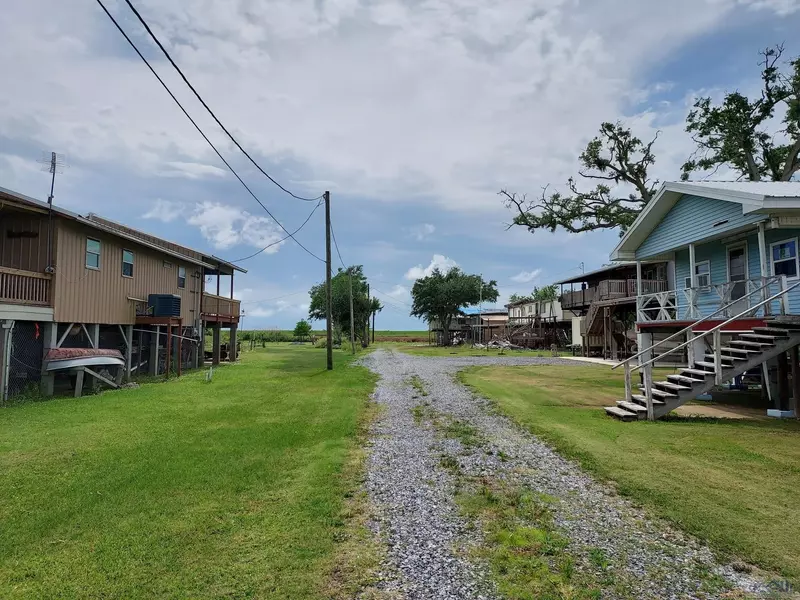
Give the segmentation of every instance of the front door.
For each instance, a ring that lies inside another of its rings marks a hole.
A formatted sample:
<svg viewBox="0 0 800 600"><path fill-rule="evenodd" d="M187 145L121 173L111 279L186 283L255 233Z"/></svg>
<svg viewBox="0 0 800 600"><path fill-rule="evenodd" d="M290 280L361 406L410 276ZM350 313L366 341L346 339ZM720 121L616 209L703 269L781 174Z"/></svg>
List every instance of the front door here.
<svg viewBox="0 0 800 600"><path fill-rule="evenodd" d="M728 276L729 280L733 285L731 292L730 301L741 300L743 301L735 303L728 312L732 316L741 312L749 306L749 302L745 297L747 293L747 255L745 246L728 247Z"/></svg>

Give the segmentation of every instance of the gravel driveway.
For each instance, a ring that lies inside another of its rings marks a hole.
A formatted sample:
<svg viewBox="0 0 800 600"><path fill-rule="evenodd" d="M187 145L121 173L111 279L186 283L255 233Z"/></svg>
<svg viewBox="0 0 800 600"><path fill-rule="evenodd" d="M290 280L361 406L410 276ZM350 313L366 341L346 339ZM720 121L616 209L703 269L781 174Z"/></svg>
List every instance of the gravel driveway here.
<svg viewBox="0 0 800 600"><path fill-rule="evenodd" d="M417 357L379 348L360 362L381 376L374 398L383 409L373 429L365 485L375 513L373 527L388 546L388 562L384 574L384 588L408 599L470 599L499 597L488 577L488 567L470 559L469 548L481 544L481 532L463 520L454 501L456 486L454 473L442 466L442 456L451 456L467 476L497 478L552 497L555 525L569 541L569 552L576 557L576 569L588 568L584 557L593 549L602 549L611 567L625 579L629 595L604 589L603 598L629 597L654 599L723 597L719 591L708 591L707 583L709 574L733 588L759 595L767 592L759 581L717 562L709 550L660 521L652 519L529 434L492 411L488 401L476 397L453 377L462 368L475 365L534 365L577 364L565 359L510 357ZM465 453L458 440L442 437L414 411L424 402L419 389L411 383L415 376L425 389L424 404L437 413L470 425L479 432L482 442L479 451Z"/></svg>

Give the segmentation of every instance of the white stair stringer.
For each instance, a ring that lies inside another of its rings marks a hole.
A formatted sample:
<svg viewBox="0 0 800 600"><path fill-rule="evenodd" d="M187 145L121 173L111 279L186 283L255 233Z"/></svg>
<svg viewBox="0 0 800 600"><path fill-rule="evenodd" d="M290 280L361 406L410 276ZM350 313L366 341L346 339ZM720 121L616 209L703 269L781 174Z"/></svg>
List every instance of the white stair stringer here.
<svg viewBox="0 0 800 600"><path fill-rule="evenodd" d="M721 349L722 359L721 382L729 381L800 344L800 330L792 330L764 328L757 328L752 332L742 334ZM659 419L682 405L711 390L715 385L715 373L713 359L704 356L703 360L697 361L693 367L681 369L680 374L670 375L666 381L653 382L654 418ZM644 391L640 394L634 394L629 402L625 400L618 402L613 411L606 409L607 414L623 420L641 420L646 418L646 411L631 410L630 403L646 407L646 395ZM752 346L748 342L758 338L758 346Z"/></svg>

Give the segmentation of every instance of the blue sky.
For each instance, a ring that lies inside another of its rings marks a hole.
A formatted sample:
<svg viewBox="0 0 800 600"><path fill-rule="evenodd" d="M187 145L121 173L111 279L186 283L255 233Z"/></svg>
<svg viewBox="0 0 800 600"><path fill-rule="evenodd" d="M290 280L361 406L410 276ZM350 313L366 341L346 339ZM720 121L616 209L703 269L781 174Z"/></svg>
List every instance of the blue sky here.
<svg viewBox="0 0 800 600"><path fill-rule="evenodd" d="M423 326L407 314L413 280L432 267L454 265L499 281L502 297L576 273L581 262L587 270L602 266L617 238L616 231L578 236L505 230L511 216L496 195L501 187L536 195L546 183L558 188L576 170L577 154L604 120L624 120L644 139L660 130L655 175L661 180L678 178L680 165L693 149L682 125L694 96L758 88L758 49L785 40L790 57L800 53L791 33L800 30L800 0L676 0L672 2L609 0L272 0L268 2L195 0L137 0L136 4L219 117L272 175L302 196L332 190L333 223L345 262L364 265L375 292L387 304L377 323L381 329L414 329ZM13 0L4 4L0 39L0 186L45 199L49 181L37 162L43 151L63 151L70 166L57 180L56 203L82 213L93 212L232 260L245 256L281 237L279 229L221 164L93 1ZM247 312L245 327L289 327L307 313L307 289L324 277L323 265L289 241L241 264L250 270L235 286ZM121 1L106 2L212 139L278 219L293 231L314 206L291 199L269 183L238 154L153 48ZM320 209L297 237L315 253L324 257L323 214Z"/></svg>

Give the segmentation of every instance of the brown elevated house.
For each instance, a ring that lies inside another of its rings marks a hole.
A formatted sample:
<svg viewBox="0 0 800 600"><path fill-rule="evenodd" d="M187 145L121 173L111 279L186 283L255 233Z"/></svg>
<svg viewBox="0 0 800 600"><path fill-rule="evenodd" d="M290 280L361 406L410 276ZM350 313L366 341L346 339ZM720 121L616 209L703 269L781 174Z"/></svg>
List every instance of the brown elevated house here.
<svg viewBox="0 0 800 600"><path fill-rule="evenodd" d="M637 279L636 262L621 262L557 282L561 287L561 309L578 314L584 355L616 359L630 354L636 347L636 315ZM642 293L657 293L670 289L668 266L666 262L656 262L642 265Z"/></svg>
<svg viewBox="0 0 800 600"><path fill-rule="evenodd" d="M235 343L241 304L233 298L233 272L244 270L231 263L91 214L83 216L0 187L0 378L3 399L37 385L45 395L52 395L57 378L66 383L65 373L47 370L47 361L62 349L118 350L125 364L121 371L127 379L134 373L162 374L202 365L205 326L213 328L213 363L221 359L220 327L231 328L231 359L235 359ZM230 276L230 297L221 296L220 276ZM206 278L215 283L214 294L206 291Z"/></svg>

